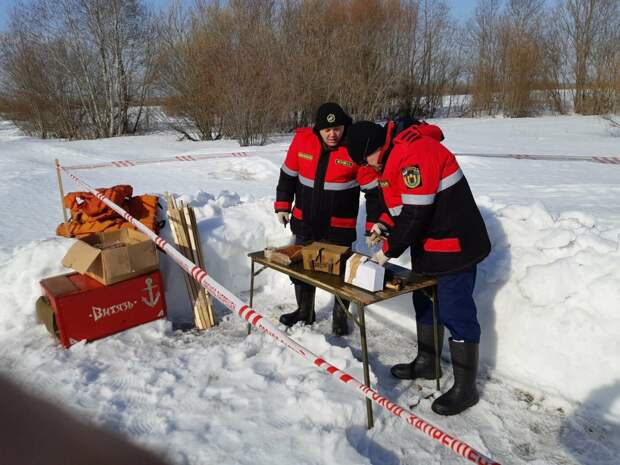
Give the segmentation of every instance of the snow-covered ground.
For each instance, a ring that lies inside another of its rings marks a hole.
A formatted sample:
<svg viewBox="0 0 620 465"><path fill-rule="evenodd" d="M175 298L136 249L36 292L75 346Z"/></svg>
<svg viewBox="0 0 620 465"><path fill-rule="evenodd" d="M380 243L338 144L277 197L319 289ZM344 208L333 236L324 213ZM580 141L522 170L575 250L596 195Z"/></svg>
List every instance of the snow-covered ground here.
<svg viewBox="0 0 620 465"><path fill-rule="evenodd" d="M0 213L4 219L0 228L0 371L96 423L104 425L156 451L175 464L458 464L466 461L377 408L375 429L366 431L363 400L286 349L255 332L247 337L245 323L218 306L221 322L213 331L201 333L173 331L170 321L159 321L92 343L61 349L34 319L34 303L39 294L39 279L66 271L59 262L72 241L53 236L61 215L53 159L67 165L97 161L163 157L184 152L203 153L239 150L235 142L181 143L171 134L71 142L38 140L21 136L10 123L0 121ZM438 417L430 409L433 382L398 382L389 375L389 367L416 354L411 299L404 297L369 307L367 321L373 385L386 396L504 464L618 464L620 444L620 166L574 161L541 161L459 157L484 217L494 246L491 256L480 265L476 293L483 334L481 344L480 404L455 418ZM82 171L78 174L91 185L133 184L136 193L172 193L190 202L196 209L208 269L217 280L244 300L249 296L249 252L288 242L290 233L278 224L272 212L275 184L290 136L281 136L265 147L246 149L261 152L253 157ZM605 123L594 117L548 117L532 119L437 119L446 134L445 144L455 152L620 156L620 138L609 135ZM330 335L330 295L317 293L318 322L311 328L292 328L293 339L362 380L358 331L342 339ZM258 276L254 308L273 319L293 308L293 291L286 277L267 271ZM170 319L179 322L191 319L179 270L163 258ZM446 361L443 390L451 385L450 364ZM66 179L65 191L82 189Z"/></svg>

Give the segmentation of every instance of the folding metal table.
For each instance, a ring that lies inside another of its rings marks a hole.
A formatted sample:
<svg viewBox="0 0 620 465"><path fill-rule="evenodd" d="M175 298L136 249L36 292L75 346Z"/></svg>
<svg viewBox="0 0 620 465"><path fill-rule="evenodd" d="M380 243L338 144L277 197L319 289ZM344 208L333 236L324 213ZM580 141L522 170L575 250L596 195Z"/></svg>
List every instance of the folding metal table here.
<svg viewBox="0 0 620 465"><path fill-rule="evenodd" d="M262 250L248 254L251 260L250 308L253 304L254 286L255 277L265 269L270 268L333 294L348 316L359 327L363 360L364 383L370 387L366 331L365 316L365 307L391 298L417 290L427 289L433 302L433 315L436 350L438 343L437 320L437 282L435 278L417 274L406 268L389 263L385 265L387 275L400 277L403 281L403 287L399 290L386 288L382 291L371 292L349 284L345 282L342 276L320 272L304 270L302 261L287 266L267 260ZM367 419L368 430L374 426L371 399L366 399ZM356 304L357 310L357 316L344 306L343 299ZM435 362L436 373L439 374L439 355ZM262 268L255 271L256 264L262 265ZM439 391L439 376L437 376L437 388ZM438 349L435 354L440 354Z"/></svg>

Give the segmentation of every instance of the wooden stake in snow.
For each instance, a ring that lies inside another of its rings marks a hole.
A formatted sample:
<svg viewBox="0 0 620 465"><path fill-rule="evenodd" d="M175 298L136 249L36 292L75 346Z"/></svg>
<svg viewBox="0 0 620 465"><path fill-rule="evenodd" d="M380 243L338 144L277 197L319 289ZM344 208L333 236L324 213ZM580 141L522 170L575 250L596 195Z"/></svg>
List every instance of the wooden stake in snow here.
<svg viewBox="0 0 620 465"><path fill-rule="evenodd" d="M181 252L185 257L204 268L204 260L201 248L200 242L194 210L190 207L181 202L177 204L174 198L167 193L164 196L166 201L168 210L168 217L175 242ZM203 330L211 328L215 325L215 319L213 309L212 300L203 287L199 285L196 281L186 274L184 274L184 279L190 302L193 307L195 324L197 328Z"/></svg>
<svg viewBox="0 0 620 465"><path fill-rule="evenodd" d="M63 214L65 231L68 237L70 236L68 223L69 221L66 210L64 206L64 190L62 182L61 170L59 160L55 158L55 166L56 170L59 189L60 199L62 212Z"/></svg>

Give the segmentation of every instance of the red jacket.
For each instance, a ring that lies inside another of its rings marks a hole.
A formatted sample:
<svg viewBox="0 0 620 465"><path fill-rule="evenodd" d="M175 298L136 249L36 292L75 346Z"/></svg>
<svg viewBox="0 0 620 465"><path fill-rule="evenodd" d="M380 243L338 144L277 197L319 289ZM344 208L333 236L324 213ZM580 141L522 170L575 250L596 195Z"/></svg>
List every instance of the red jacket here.
<svg viewBox="0 0 620 465"><path fill-rule="evenodd" d="M366 227L367 231L377 221L380 210L379 201L378 176L374 170L368 167L360 167L351 160L345 147L340 146L334 150L327 150L310 127L297 130L282 166L276 194L275 211L292 211L291 229L294 234L309 240L324 240L349 245L355 241L360 189L365 192L367 203L367 214Z"/></svg>
<svg viewBox="0 0 620 465"><path fill-rule="evenodd" d="M398 257L410 246L412 257L412 269L419 273L438 275L458 271L478 263L489 254L491 247L485 225L467 182L454 155L438 142L444 137L438 127L424 124L410 127L392 139L392 126L388 127L388 140L382 153L384 168L379 182L387 211L381 215L381 220L390 227L390 235L383 245L383 251L389 257Z"/></svg>

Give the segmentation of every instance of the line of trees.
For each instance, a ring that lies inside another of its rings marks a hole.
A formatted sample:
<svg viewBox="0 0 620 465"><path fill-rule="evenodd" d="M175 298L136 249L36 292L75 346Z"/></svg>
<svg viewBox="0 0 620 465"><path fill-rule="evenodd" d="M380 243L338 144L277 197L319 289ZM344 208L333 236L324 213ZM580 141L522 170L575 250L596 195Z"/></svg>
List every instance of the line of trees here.
<svg viewBox="0 0 620 465"><path fill-rule="evenodd" d="M225 6L215 2L199 1L195 10L183 11L177 4L161 22L162 49L161 88L165 112L175 118L189 138L209 139L224 136L238 138L242 144L263 142L268 133L308 124L319 104L328 100L337 101L358 118L372 118L398 110L410 113L432 114L441 104L441 97L457 90L463 65L452 52L458 48L458 27L443 2L383 0L229 0Z"/></svg>
<svg viewBox="0 0 620 465"><path fill-rule="evenodd" d="M155 82L156 37L153 16L139 0L38 0L26 5L20 5L12 16L9 32L2 37L0 45L0 111L26 132L42 137L89 138L112 137L136 131L146 99Z"/></svg>
<svg viewBox="0 0 620 465"><path fill-rule="evenodd" d="M328 99L340 102L355 118L393 117L397 114L414 116L481 115L531 116L547 110L559 113L604 114L620 110L620 2L616 0L560 0L551 8L542 0L479 0L474 16L466 22L456 21L442 0L198 0L188 9L179 0L157 15L141 0L34 0L14 11L8 32L0 38L0 113L28 133L44 137L83 138L108 137L136 132L144 124L146 109L161 108L169 124L189 139L211 140L226 137L237 138L243 145L264 143L269 134L309 124L317 106Z"/></svg>
<svg viewBox="0 0 620 465"><path fill-rule="evenodd" d="M553 8L547 8L544 0L479 0L474 17L466 27L469 39L468 46L470 69L466 74L472 99L470 110L475 114L502 114L517 117L528 116L547 109L563 114L572 111L582 114L604 114L620 110L620 15L620 2L616 0L561 0Z"/></svg>

